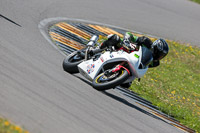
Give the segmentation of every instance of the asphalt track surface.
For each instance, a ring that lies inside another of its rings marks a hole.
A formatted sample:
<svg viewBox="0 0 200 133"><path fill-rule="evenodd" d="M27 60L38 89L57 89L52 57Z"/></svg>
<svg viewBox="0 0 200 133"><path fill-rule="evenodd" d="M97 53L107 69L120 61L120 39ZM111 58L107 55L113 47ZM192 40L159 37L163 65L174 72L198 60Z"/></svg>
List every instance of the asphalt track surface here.
<svg viewBox="0 0 200 133"><path fill-rule="evenodd" d="M1 115L24 127L33 133L61 133L65 132L74 133L85 133L104 132L108 133L149 132L153 133L158 132L166 133L173 132L182 132L182 131L160 120L154 118L142 112L142 108L137 107L137 105L127 106L126 98L112 90L107 91L105 94L97 91L77 77L67 73L62 70L62 63L64 56L48 43L41 34L38 28L38 24L44 19L57 17L76 18L99 22L113 25L146 33L175 40L181 40L190 42L195 45L200 42L199 34L200 6L194 3L184 0L169 0L165 1L153 0L150 1L146 0L100 0L96 1L92 0L21 0L1 0L0 3L0 115Z"/></svg>

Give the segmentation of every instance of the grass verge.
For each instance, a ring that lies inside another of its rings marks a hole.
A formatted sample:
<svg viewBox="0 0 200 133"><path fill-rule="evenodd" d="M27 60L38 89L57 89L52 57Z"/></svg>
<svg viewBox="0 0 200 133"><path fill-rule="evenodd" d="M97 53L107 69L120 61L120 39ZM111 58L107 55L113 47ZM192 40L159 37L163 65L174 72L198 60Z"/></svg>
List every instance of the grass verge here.
<svg viewBox="0 0 200 133"><path fill-rule="evenodd" d="M178 120L183 124L199 132L200 132L200 68L200 49L198 48L187 45L183 45L177 42L168 41L170 48L169 54L161 61L161 65L158 67L149 69L145 76L139 82L135 80L130 88L131 89L142 97L150 101L162 111Z"/></svg>
<svg viewBox="0 0 200 133"><path fill-rule="evenodd" d="M190 0L199 4L200 4L200 0Z"/></svg>
<svg viewBox="0 0 200 133"><path fill-rule="evenodd" d="M7 120L2 118L0 118L0 133L29 133L29 132L23 129L19 126L15 125L11 123Z"/></svg>

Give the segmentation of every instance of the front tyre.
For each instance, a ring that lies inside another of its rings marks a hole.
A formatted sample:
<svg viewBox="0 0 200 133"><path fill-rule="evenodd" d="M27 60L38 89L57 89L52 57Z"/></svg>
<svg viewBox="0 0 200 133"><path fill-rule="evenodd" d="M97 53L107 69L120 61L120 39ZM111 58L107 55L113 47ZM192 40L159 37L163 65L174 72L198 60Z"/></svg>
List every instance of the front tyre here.
<svg viewBox="0 0 200 133"><path fill-rule="evenodd" d="M106 74L104 73L99 74L97 77L95 77L92 84L94 88L100 91L107 90L115 87L116 86L117 86L123 83L129 76L128 72L127 71L123 69L124 70L120 70L112 74L113 75L106 76Z"/></svg>
<svg viewBox="0 0 200 133"><path fill-rule="evenodd" d="M71 73L78 73L79 72L78 69L77 65L79 65L84 59L84 57L79 55L78 52L79 51L76 51L72 53L65 58L63 62L63 69L68 72ZM82 50L81 51L82 53Z"/></svg>

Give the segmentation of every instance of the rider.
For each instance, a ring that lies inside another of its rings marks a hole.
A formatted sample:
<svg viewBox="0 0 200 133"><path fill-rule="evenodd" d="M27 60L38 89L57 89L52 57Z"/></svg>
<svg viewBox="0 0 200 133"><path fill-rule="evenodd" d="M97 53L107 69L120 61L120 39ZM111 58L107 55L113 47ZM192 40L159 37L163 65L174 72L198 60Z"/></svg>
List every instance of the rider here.
<svg viewBox="0 0 200 133"><path fill-rule="evenodd" d="M151 50L153 54L153 61L149 64L149 68L154 67L155 67L159 66L160 62L161 59L165 57L168 53L169 49L167 42L163 39L159 39L153 42L148 38L144 36L140 37L135 36L130 32L126 32L122 41L119 36L115 34L108 35L107 40L102 43L100 47L100 49L104 49L107 46L114 46L116 50L117 49L122 49L127 52L131 52L137 49L134 44L138 45L137 46L141 45L139 46L145 47Z"/></svg>

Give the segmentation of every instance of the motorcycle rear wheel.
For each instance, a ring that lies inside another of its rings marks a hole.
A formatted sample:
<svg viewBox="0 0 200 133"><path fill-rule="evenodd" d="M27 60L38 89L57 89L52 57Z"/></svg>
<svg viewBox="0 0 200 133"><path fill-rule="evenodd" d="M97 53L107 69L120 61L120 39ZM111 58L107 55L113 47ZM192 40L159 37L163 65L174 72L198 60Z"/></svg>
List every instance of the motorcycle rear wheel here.
<svg viewBox="0 0 200 133"><path fill-rule="evenodd" d="M116 72L115 75L110 75L114 77L108 77L104 74L106 73L102 73L100 74L96 77L94 79L92 84L94 88L100 91L107 90L115 87L123 83L129 76L128 72L125 70L120 70Z"/></svg>
<svg viewBox="0 0 200 133"><path fill-rule="evenodd" d="M76 51L72 53L65 58L63 62L63 69L67 72L72 73L70 74L76 73L80 72L79 71L77 66L84 60L84 57L82 57L77 54L79 52L77 51ZM85 49L79 51L81 51L81 52Z"/></svg>

